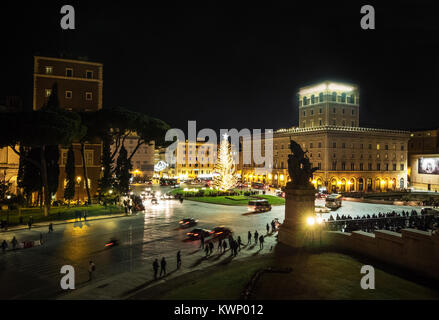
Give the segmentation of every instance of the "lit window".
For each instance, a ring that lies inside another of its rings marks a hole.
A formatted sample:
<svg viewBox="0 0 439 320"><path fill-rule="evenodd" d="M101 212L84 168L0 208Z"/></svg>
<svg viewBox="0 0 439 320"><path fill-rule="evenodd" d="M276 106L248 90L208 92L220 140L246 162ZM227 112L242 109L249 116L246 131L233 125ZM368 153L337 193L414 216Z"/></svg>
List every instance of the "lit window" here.
<svg viewBox="0 0 439 320"><path fill-rule="evenodd" d="M92 101L92 92L86 92L86 96L85 94L86 100L90 101L91 99Z"/></svg>
<svg viewBox="0 0 439 320"><path fill-rule="evenodd" d="M51 91L53 90L50 89L45 89L45 96L48 97L51 95Z"/></svg>
<svg viewBox="0 0 439 320"><path fill-rule="evenodd" d="M45 69L45 73L48 74L52 74L53 72L53 67L51 66L46 66Z"/></svg>
<svg viewBox="0 0 439 320"><path fill-rule="evenodd" d="M93 150L85 150L85 161L86 165L93 165Z"/></svg>

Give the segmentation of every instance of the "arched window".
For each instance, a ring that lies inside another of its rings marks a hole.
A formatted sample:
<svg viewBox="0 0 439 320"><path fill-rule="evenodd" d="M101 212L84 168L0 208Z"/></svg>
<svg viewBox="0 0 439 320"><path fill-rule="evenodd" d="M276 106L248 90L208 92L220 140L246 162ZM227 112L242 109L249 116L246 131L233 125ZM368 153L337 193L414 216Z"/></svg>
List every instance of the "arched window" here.
<svg viewBox="0 0 439 320"><path fill-rule="evenodd" d="M341 181L341 191L344 192L346 191L346 181L347 180L343 179Z"/></svg>
<svg viewBox="0 0 439 320"><path fill-rule="evenodd" d="M375 191L381 191L381 186L380 179L378 178L376 178L375 183Z"/></svg>
<svg viewBox="0 0 439 320"><path fill-rule="evenodd" d="M341 98L341 102L346 102L346 93L342 93Z"/></svg>
<svg viewBox="0 0 439 320"><path fill-rule="evenodd" d="M373 179L369 178L367 180L367 191L372 191L372 180Z"/></svg>
<svg viewBox="0 0 439 320"><path fill-rule="evenodd" d="M319 102L323 102L323 93L320 93L319 96Z"/></svg>
<svg viewBox="0 0 439 320"><path fill-rule="evenodd" d="M355 104L355 96L353 93L350 97L350 103Z"/></svg>
<svg viewBox="0 0 439 320"><path fill-rule="evenodd" d="M307 105L307 99L305 96L303 99L303 104L304 106Z"/></svg>
<svg viewBox="0 0 439 320"><path fill-rule="evenodd" d="M332 94L332 101L335 102L336 102L337 98L337 94L338 93L334 92Z"/></svg>
<svg viewBox="0 0 439 320"><path fill-rule="evenodd" d="M315 102L315 97L313 94L311 97L311 104L314 104Z"/></svg>
<svg viewBox="0 0 439 320"><path fill-rule="evenodd" d="M363 178L361 178L357 181L359 181L359 184L358 191L362 192L364 189L364 182Z"/></svg>
<svg viewBox="0 0 439 320"><path fill-rule="evenodd" d="M352 192L355 191L355 182L353 178L350 180L350 190L348 190Z"/></svg>

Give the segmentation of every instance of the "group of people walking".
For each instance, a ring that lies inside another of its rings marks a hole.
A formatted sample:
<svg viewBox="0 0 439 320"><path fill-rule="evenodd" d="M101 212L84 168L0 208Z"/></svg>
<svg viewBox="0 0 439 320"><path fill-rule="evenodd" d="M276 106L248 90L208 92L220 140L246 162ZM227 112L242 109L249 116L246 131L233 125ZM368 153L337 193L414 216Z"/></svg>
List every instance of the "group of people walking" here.
<svg viewBox="0 0 439 320"><path fill-rule="evenodd" d="M237 256L242 247L252 244L252 238L255 245L259 245L261 251L264 247L265 237L256 230L254 233L248 230L248 240L246 245L244 245L240 236L237 236L236 240L230 233L227 239L220 239L217 243L217 251L221 254L225 253L229 247L230 249L230 255L233 257ZM167 262L165 257L161 257L160 263L158 258L155 259L152 264L154 275L154 280L156 280L160 277L167 275ZM215 247L213 241L208 241L207 244L203 235L200 235L200 249L205 252L205 257L212 255ZM273 219L269 225L267 222L266 227L267 235L270 234L270 225L272 234L276 231L276 224ZM180 269L182 264L181 251L179 250L176 257L177 263L177 269Z"/></svg>

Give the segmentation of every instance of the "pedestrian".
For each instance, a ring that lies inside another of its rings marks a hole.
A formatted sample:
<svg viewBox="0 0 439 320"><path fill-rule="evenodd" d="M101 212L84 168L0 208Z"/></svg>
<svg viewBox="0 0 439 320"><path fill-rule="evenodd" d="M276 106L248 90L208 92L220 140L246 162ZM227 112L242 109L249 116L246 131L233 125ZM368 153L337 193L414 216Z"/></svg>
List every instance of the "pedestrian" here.
<svg viewBox="0 0 439 320"><path fill-rule="evenodd" d="M272 229L272 233L276 232L275 231L275 224L274 220L272 220L271 225Z"/></svg>
<svg viewBox="0 0 439 320"><path fill-rule="evenodd" d="M49 226L49 233L52 232L53 232L53 223L50 223Z"/></svg>
<svg viewBox="0 0 439 320"><path fill-rule="evenodd" d="M11 241L13 248L13 250L15 250L18 243L18 242L15 236L14 236L12 240Z"/></svg>
<svg viewBox="0 0 439 320"><path fill-rule="evenodd" d="M158 259L156 258L153 263L154 277L155 280L157 280L157 275L159 267Z"/></svg>
<svg viewBox="0 0 439 320"><path fill-rule="evenodd" d="M164 256L161 261L161 265L160 276L161 278L162 274L166 275L166 261Z"/></svg>
<svg viewBox="0 0 439 320"><path fill-rule="evenodd" d="M219 239L218 244L218 246L217 250L220 251L222 250L222 241L223 240Z"/></svg>
<svg viewBox="0 0 439 320"><path fill-rule="evenodd" d="M235 251L235 244L234 240L230 241L229 240L230 254L232 256L233 256Z"/></svg>
<svg viewBox="0 0 439 320"><path fill-rule="evenodd" d="M225 252L227 248L227 244L226 241L221 242L223 243L223 252Z"/></svg>
<svg viewBox="0 0 439 320"><path fill-rule="evenodd" d="M266 225L267 235L269 232L270 228L268 222Z"/></svg>
<svg viewBox="0 0 439 320"><path fill-rule="evenodd" d="M177 268L178 270L181 266L181 261L182 263L181 258L181 254L180 249L177 253Z"/></svg>
<svg viewBox="0 0 439 320"><path fill-rule="evenodd" d="M213 242L209 242L209 246L210 254L214 253L213 252L214 246Z"/></svg>
<svg viewBox="0 0 439 320"><path fill-rule="evenodd" d="M89 281L93 280L92 279L92 275L95 270L95 266L94 262L90 260L89 263L88 271L89 273Z"/></svg>
<svg viewBox="0 0 439 320"><path fill-rule="evenodd" d="M8 245L6 241L7 240L3 240L2 244L1 245L3 253L5 253L6 249L7 249Z"/></svg>
<svg viewBox="0 0 439 320"><path fill-rule="evenodd" d="M204 235L201 231L200 238L200 248L204 249Z"/></svg>
<svg viewBox="0 0 439 320"><path fill-rule="evenodd" d="M263 248L264 241L264 237L262 234L259 238L260 246L261 251Z"/></svg>
<svg viewBox="0 0 439 320"><path fill-rule="evenodd" d="M257 245L259 235L257 231L257 229L254 234L255 245Z"/></svg>
<svg viewBox="0 0 439 320"><path fill-rule="evenodd" d="M239 252L241 250L242 240L241 242L241 238L239 235L237 238L238 248Z"/></svg>
<svg viewBox="0 0 439 320"><path fill-rule="evenodd" d="M246 244L250 244L251 242L252 235L250 231L248 231L248 243Z"/></svg>

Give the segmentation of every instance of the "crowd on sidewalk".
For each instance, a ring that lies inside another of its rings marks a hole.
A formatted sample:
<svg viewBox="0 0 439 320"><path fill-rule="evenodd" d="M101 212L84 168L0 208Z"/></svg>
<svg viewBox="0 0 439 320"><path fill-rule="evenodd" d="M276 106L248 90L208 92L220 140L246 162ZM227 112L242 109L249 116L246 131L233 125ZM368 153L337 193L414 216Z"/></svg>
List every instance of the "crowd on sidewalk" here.
<svg viewBox="0 0 439 320"><path fill-rule="evenodd" d="M349 215L344 215L340 216L337 214L335 220L332 215L324 225L324 229L330 231L340 231L345 232L360 231L370 232L372 233L376 230L387 230L400 233L403 228L411 228L426 231L438 232L439 226L439 213L430 213L425 209L421 209L420 215L416 210L406 211L402 211L400 214L394 211L390 212L359 216L353 218Z"/></svg>

